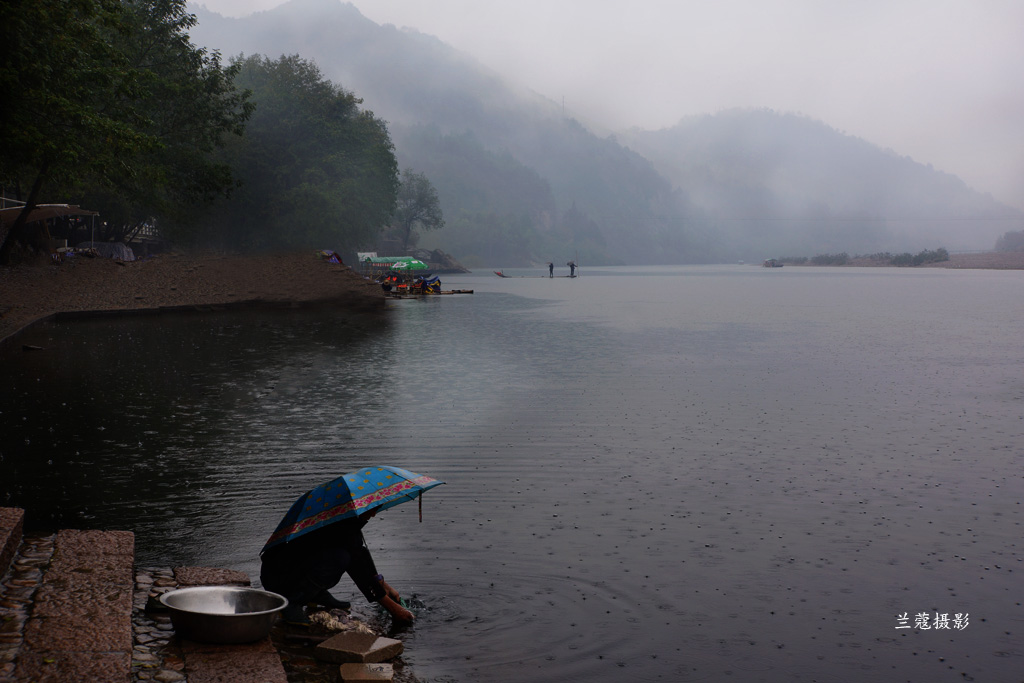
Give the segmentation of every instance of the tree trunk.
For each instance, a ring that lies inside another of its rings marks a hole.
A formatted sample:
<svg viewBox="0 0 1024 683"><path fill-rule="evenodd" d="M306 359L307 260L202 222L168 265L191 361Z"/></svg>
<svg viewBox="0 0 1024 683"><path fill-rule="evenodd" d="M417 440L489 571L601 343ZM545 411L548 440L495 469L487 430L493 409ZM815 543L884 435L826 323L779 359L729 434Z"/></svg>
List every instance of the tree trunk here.
<svg viewBox="0 0 1024 683"><path fill-rule="evenodd" d="M38 173L24 206L11 228L4 234L0 234L0 265L8 265L10 257L10 253L13 246L14 237L22 233L28 216L37 204L40 191L50 163L45 163Z"/></svg>

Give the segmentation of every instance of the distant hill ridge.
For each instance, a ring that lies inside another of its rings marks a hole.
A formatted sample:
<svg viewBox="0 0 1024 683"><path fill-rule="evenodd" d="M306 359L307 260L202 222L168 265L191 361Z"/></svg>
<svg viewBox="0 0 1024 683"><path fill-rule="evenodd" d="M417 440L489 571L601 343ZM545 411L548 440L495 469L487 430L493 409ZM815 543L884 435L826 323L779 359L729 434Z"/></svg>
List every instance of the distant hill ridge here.
<svg viewBox="0 0 1024 683"><path fill-rule="evenodd" d="M192 32L194 42L225 54L298 54L317 63L326 77L364 99L364 106L388 121L401 165L426 173L438 189L447 222L444 230L426 235L423 247L441 247L468 265L521 265L575 257L588 264L715 262L831 252L915 251L943 246L951 250L989 249L1004 231L1021 229L1023 214L967 187L961 180L802 116L757 109L734 110L686 119L662 131L632 130L602 137L576 119L564 117L560 106L504 78L429 34L368 21L353 5L335 0L293 0L277 8L235 20L194 8L200 24Z"/></svg>

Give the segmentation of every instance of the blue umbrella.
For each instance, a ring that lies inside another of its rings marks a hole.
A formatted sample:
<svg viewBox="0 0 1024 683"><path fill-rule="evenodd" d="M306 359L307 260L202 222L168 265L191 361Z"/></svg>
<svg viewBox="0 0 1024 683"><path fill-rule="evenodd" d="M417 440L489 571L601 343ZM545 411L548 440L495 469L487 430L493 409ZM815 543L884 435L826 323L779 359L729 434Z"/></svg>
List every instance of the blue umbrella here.
<svg viewBox="0 0 1024 683"><path fill-rule="evenodd" d="M425 491L444 482L400 468L387 466L362 468L316 487L296 500L264 546L263 551L280 543L287 542L337 521L354 518L376 507L382 510L416 499Z"/></svg>

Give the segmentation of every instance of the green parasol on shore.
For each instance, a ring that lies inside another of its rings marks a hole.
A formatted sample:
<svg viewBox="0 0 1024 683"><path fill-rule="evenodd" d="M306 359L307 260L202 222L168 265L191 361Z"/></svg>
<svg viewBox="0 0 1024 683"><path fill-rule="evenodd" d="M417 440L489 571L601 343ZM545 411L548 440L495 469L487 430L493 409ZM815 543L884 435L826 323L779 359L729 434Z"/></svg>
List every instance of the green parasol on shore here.
<svg viewBox="0 0 1024 683"><path fill-rule="evenodd" d="M390 265L391 270L402 271L427 270L428 268L427 264L417 259L410 257L409 257L396 261Z"/></svg>

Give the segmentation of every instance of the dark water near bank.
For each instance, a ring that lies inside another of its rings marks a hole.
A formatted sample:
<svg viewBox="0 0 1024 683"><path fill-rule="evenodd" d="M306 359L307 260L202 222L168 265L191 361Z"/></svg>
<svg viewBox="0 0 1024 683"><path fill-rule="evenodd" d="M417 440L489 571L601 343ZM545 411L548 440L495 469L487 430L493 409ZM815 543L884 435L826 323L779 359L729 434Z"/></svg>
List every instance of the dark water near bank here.
<svg viewBox="0 0 1024 683"><path fill-rule="evenodd" d="M381 318L280 312L80 321L36 327L19 341L46 347L41 352L3 351L0 408L0 505L24 506L35 526L125 528L137 534L138 565L226 565L258 576L257 550L295 497L323 480L368 463L396 464L449 482L426 495L421 525L414 505L398 506L366 528L381 571L394 585L424 601L415 627L404 634L407 661L423 681L1021 681L1024 669L1024 373L1021 362L1024 272L721 267L587 269L580 279L498 279L488 272L444 279L446 287L476 289L475 295L393 302ZM901 613L913 624L920 613L949 617L950 629L898 629ZM955 628L955 614L967 615L967 628Z"/></svg>

